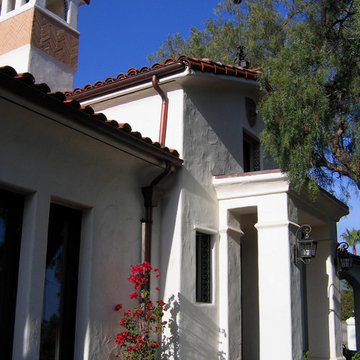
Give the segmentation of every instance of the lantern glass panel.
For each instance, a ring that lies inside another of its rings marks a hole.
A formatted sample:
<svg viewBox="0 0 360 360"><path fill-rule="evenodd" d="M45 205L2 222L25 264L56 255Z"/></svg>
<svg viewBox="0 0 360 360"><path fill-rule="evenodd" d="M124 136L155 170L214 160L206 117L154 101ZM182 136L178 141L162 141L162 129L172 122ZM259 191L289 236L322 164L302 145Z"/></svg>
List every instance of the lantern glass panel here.
<svg viewBox="0 0 360 360"><path fill-rule="evenodd" d="M298 242L299 250L299 257L304 258L311 258L315 256L316 252L316 244L314 244L315 242L311 240L302 240Z"/></svg>
<svg viewBox="0 0 360 360"><path fill-rule="evenodd" d="M352 266L352 258L351 258L347 256L343 257L341 257L339 258L340 264L341 269L344 270L349 270Z"/></svg>

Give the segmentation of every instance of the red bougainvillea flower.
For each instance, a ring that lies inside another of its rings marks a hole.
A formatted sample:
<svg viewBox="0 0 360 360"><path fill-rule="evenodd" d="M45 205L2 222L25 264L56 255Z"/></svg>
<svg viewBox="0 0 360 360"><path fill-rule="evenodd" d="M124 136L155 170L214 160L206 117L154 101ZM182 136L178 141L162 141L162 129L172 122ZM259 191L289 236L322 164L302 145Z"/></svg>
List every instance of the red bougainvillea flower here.
<svg viewBox="0 0 360 360"><path fill-rule="evenodd" d="M122 304L117 304L114 308L115 311L120 311L118 310L122 309Z"/></svg>
<svg viewBox="0 0 360 360"><path fill-rule="evenodd" d="M135 291L131 293L130 293L129 297L131 298L129 299L138 298L139 296L139 294Z"/></svg>
<svg viewBox="0 0 360 360"><path fill-rule="evenodd" d="M161 305L159 306L164 306L165 304L163 300L162 299L155 301L159 304Z"/></svg>
<svg viewBox="0 0 360 360"><path fill-rule="evenodd" d="M144 269L146 271L151 271L152 269L152 267L149 262L145 261L142 263L143 270Z"/></svg>
<svg viewBox="0 0 360 360"><path fill-rule="evenodd" d="M150 289L144 285L149 284L151 276L161 277L158 268L153 269L149 262L145 261L141 264L131 266L131 272L128 278L129 282L132 283L134 291L129 294L130 299L138 299L138 304L133 310L129 309L123 312L123 316L120 320L120 326L125 330L117 334L115 341L119 348L119 352L116 356L124 360L129 359L137 360L144 359L154 359L157 348L161 345L159 341L153 340L154 336L159 336L166 326L166 321L163 321L163 312L167 310L163 300L159 300L152 302L150 298ZM118 311L122 308L122 304L117 304L114 309ZM156 291L160 291L160 287L156 287Z"/></svg>

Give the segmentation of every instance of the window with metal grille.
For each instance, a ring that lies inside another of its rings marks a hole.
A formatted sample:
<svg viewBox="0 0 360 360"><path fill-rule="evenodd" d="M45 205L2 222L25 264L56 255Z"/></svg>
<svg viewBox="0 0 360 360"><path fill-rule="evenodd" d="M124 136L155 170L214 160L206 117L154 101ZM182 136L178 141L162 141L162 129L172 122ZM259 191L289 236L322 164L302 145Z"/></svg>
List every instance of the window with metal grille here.
<svg viewBox="0 0 360 360"><path fill-rule="evenodd" d="M260 169L260 145L259 141L254 138L243 132L243 164L244 172L259 171Z"/></svg>
<svg viewBox="0 0 360 360"><path fill-rule="evenodd" d="M77 297L78 271L81 227L81 212L77 210L54 204L51 204L50 211L48 231L48 240L46 260L46 269L44 295L42 323L41 328L40 360L64 360L73 358L75 331L76 305Z"/></svg>
<svg viewBox="0 0 360 360"><path fill-rule="evenodd" d="M211 235L199 232L196 232L196 302L211 303L211 277Z"/></svg>

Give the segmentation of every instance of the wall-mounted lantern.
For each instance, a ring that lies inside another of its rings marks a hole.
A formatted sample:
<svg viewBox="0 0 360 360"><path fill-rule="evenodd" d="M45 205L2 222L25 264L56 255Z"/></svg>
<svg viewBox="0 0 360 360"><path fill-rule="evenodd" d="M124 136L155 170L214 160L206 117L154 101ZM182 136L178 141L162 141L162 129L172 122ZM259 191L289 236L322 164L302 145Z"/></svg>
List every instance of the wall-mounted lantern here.
<svg viewBox="0 0 360 360"><path fill-rule="evenodd" d="M314 258L316 254L317 245L317 241L311 239L311 233L312 229L309 225L305 224L299 227L296 232L295 256L295 261L296 265L300 260L307 265L313 257Z"/></svg>
<svg viewBox="0 0 360 360"><path fill-rule="evenodd" d="M337 245L337 261L338 271L347 271L352 268L353 264L353 260L350 254L347 250L349 246L349 244L345 242L342 242Z"/></svg>

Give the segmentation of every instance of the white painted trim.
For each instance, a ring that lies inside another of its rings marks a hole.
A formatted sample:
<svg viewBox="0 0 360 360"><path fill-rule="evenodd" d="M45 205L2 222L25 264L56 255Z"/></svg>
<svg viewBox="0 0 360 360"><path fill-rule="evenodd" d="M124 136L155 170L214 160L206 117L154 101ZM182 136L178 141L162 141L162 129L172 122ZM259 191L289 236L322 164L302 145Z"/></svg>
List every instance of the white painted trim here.
<svg viewBox="0 0 360 360"><path fill-rule="evenodd" d="M151 88L153 87L151 81L150 81L143 84L131 87L115 92L95 98L81 102L83 106L91 105L109 100L119 97L134 93L140 91ZM159 85L165 84L187 76L190 74L188 67L182 73L170 76L165 78L159 79Z"/></svg>
<svg viewBox="0 0 360 360"><path fill-rule="evenodd" d="M258 89L259 86L256 80L250 79L246 79L241 77L237 77L228 75L217 74L209 72L203 72L199 70L191 70L191 74L196 76L199 77L208 77L213 78L217 80L221 79L223 80L237 82L241 83L245 85L254 87L254 88Z"/></svg>
<svg viewBox="0 0 360 360"><path fill-rule="evenodd" d="M288 176L280 172L272 173L271 173L233 176L222 178L213 178L213 184L217 193L218 200L225 200L236 199L251 198L255 199L257 197L285 193L289 191L289 183Z"/></svg>
<svg viewBox="0 0 360 360"><path fill-rule="evenodd" d="M292 225L296 227L300 228L300 225L291 221L282 221L278 222L266 222L258 223L254 225L256 229L270 228L277 227L281 227L285 226Z"/></svg>
<svg viewBox="0 0 360 360"><path fill-rule="evenodd" d="M218 231L222 234L229 234L229 232L232 232L237 234L241 236L245 235L244 234L244 233L241 229L237 229L237 228L230 226L225 227L227 228L222 228Z"/></svg>
<svg viewBox="0 0 360 360"><path fill-rule="evenodd" d="M194 230L197 231L208 234L213 235L218 235L219 233L219 231L213 228L208 227L199 225L194 225Z"/></svg>
<svg viewBox="0 0 360 360"><path fill-rule="evenodd" d="M214 185L233 184L245 183L252 182L250 183L258 182L262 182L272 180L288 180L288 175L284 174L279 171L279 172L264 173L254 174L245 175L241 174L238 176L231 176L227 177L219 178L214 177L213 183Z"/></svg>

